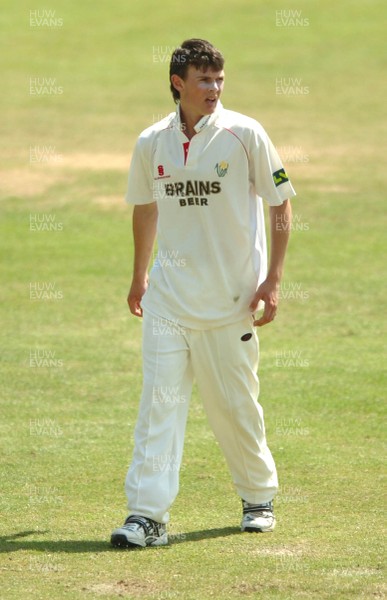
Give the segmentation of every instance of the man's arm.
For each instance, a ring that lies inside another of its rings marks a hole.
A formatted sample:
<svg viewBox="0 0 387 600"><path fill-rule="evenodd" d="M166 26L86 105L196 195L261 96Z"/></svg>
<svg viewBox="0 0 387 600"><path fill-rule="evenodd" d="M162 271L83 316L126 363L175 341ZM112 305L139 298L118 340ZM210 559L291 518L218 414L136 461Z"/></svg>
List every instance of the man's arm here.
<svg viewBox="0 0 387 600"><path fill-rule="evenodd" d="M280 283L282 276L285 256L289 238L291 226L292 214L290 200L286 200L279 206L270 206L270 263L267 278L259 287L249 308L254 312L257 308L259 300L264 301L265 305L263 315L257 320L253 322L255 326L262 326L272 321L276 314L278 302L278 295Z"/></svg>
<svg viewBox="0 0 387 600"><path fill-rule="evenodd" d="M135 205L133 212L134 263L133 277L131 286L127 300L131 313L136 316L141 317L142 315L141 301L148 285L148 268L152 253L156 234L158 211L156 202L142 205Z"/></svg>

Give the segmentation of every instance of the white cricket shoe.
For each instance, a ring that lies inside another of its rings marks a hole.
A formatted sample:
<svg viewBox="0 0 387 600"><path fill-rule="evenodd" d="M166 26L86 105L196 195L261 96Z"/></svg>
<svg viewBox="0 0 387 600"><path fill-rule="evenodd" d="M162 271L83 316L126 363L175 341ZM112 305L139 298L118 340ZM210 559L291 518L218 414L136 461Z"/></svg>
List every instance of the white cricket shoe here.
<svg viewBox="0 0 387 600"><path fill-rule="evenodd" d="M116 547L126 548L135 547L160 546L168 544L168 536L165 525L148 518L138 515L130 515L126 520L123 526L116 529L112 532L111 539L111 544Z"/></svg>
<svg viewBox="0 0 387 600"><path fill-rule="evenodd" d="M272 501L262 504L251 504L243 500L242 499L243 509L243 516L241 524L241 531L252 532L270 532L274 530L276 522L273 510L273 505Z"/></svg>

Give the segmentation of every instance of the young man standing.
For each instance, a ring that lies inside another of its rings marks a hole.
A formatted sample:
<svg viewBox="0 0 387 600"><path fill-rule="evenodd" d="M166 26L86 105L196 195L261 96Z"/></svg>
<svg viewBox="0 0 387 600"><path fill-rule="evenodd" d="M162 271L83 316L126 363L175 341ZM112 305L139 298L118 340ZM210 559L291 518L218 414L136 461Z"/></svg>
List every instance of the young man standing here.
<svg viewBox="0 0 387 600"><path fill-rule="evenodd" d="M255 328L271 322L275 317L291 218L290 196L295 195L278 155L262 126L253 119L223 108L220 99L224 84L224 59L220 52L205 40L189 39L174 51L170 63L170 86L178 110L141 133L130 166L127 201L133 205L134 271L128 302L131 313L143 319L143 388L135 434L135 448L126 481L129 515L123 526L113 530L111 544L121 547L166 545L169 510L177 494L187 415L194 377L211 426L223 452L242 503L242 531L265 532L274 530L273 500L278 488L276 468L266 441L262 409L258 401L258 341ZM262 197L270 204L271 238L270 264L268 270ZM158 255L148 279L148 268L157 235ZM255 321L253 314L263 301L263 315Z"/></svg>

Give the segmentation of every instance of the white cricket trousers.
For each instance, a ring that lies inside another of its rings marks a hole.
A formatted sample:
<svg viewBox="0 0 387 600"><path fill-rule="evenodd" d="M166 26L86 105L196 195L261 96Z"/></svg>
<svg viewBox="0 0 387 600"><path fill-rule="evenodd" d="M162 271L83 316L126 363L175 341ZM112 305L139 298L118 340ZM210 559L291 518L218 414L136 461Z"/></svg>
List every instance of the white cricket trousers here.
<svg viewBox="0 0 387 600"><path fill-rule="evenodd" d="M132 461L127 474L125 488L128 501L129 514L138 514L162 523L168 523L170 508L179 490L179 473L183 450L186 423L193 382L195 377L209 422L227 462L237 493L247 502L255 504L271 501L279 488L274 460L266 442L262 407L258 404L259 384L257 374L259 349L257 335L250 318L225 326L207 330L191 330L143 311L143 388L134 438L135 444Z"/></svg>

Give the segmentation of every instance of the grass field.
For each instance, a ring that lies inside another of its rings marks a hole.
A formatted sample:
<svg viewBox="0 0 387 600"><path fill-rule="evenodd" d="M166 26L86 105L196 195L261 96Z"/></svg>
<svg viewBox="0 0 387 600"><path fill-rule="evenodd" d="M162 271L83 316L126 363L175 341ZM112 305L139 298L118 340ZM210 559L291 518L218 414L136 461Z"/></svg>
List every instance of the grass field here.
<svg viewBox="0 0 387 600"><path fill-rule="evenodd" d="M204 600L211 599L384 599L382 502L383 496L383 316L385 311L383 185L383 110L385 102L385 3L373 0L316 3L298 0L290 8L269 0L217 0L186 5L175 1L58 2L37 6L25 1L7 2L1 14L0 64L4 94L0 97L2 150L0 167L2 279L1 294L2 340L1 501L1 598L6 600L103 598ZM169 51L187 37L209 38L226 54L225 106L256 117L266 128L282 154L298 194L294 201L295 224L287 261L280 312L275 322L261 330L260 380L269 443L279 468L280 490L276 504L277 528L273 534L258 536L239 533L240 507L224 461L208 426L196 391L192 398L179 496L172 510L169 547L130 552L117 552L109 546L110 531L126 517L123 482L130 456L141 381L141 321L131 318L126 306L132 259L130 210L123 203L131 152L138 132L173 109L167 78Z"/></svg>

